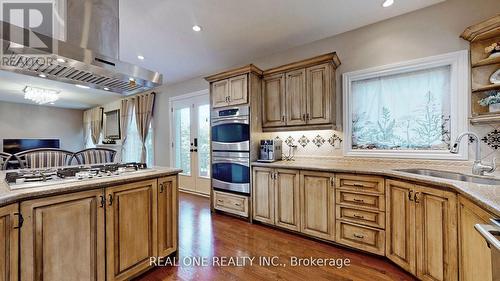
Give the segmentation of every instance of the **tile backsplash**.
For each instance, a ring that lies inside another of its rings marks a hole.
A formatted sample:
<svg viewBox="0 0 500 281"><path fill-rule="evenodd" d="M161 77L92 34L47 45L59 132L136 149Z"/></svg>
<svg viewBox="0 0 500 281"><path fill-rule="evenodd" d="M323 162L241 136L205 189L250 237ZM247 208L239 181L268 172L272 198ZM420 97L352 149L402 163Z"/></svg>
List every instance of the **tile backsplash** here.
<svg viewBox="0 0 500 281"><path fill-rule="evenodd" d="M343 141L344 137L343 132L332 130L313 130L311 131L268 132L259 134L259 139L281 139L283 143L283 154L287 157L290 153L293 148L295 157L325 157L338 158L343 156ZM477 125L469 127L470 130L478 135L480 139L481 155L483 160L491 162L495 156L500 163L500 125ZM475 156L474 145L469 142L469 160L472 161Z"/></svg>

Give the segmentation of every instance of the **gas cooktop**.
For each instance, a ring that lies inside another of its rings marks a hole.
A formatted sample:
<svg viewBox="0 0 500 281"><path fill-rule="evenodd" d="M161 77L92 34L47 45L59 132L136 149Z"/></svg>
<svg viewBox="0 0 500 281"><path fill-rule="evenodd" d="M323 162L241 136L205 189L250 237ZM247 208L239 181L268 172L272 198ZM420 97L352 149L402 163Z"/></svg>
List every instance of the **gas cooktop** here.
<svg viewBox="0 0 500 281"><path fill-rule="evenodd" d="M18 170L6 173L5 180L11 189L27 188L32 187L37 187L56 184L59 183L65 183L102 178L115 177L126 174L147 170L147 165L144 163L117 163L115 164L108 164L85 166L76 166L56 168L40 169L34 169Z"/></svg>

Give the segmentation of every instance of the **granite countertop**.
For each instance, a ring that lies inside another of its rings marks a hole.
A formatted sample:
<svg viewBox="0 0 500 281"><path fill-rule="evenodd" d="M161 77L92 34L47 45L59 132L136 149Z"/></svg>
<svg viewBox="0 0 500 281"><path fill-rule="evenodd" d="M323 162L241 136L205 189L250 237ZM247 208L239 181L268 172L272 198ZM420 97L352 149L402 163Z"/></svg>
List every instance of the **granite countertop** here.
<svg viewBox="0 0 500 281"><path fill-rule="evenodd" d="M500 185L488 185L457 181L421 175L412 174L399 171L395 171L395 169L410 168L420 168L447 171L456 172L471 175L471 166L457 165L438 165L402 163L395 164L379 163L376 160L363 163L359 161L352 162L346 161L314 159L298 159L294 161L279 161L271 163L253 162L252 166L309 170L342 173L354 173L378 175L444 187L451 189L466 197L494 215L500 218ZM490 177L500 178L499 171Z"/></svg>
<svg viewBox="0 0 500 281"><path fill-rule="evenodd" d="M5 181L5 172L0 170L0 206L2 206L20 201L43 197L67 193L94 189L123 184L138 181L151 179L166 176L178 174L182 171L181 169L166 167L154 167L153 168L116 177L102 178L96 178L88 180L66 183L59 183L57 184L38 187L10 190L9 186Z"/></svg>

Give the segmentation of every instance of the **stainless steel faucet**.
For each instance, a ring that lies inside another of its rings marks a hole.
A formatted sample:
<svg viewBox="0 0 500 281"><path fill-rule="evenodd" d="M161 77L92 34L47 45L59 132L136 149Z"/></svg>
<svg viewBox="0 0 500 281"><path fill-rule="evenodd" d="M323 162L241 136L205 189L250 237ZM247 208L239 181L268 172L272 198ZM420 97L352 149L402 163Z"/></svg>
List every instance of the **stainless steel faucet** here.
<svg viewBox="0 0 500 281"><path fill-rule="evenodd" d="M472 173L475 175L483 175L486 173L493 173L496 169L495 157L491 165L481 163L481 155L479 138L476 133L470 132L464 132L459 135L456 139L450 151L451 153L456 154L459 152L460 142L464 136L469 136L473 138L475 142L475 159L473 164Z"/></svg>

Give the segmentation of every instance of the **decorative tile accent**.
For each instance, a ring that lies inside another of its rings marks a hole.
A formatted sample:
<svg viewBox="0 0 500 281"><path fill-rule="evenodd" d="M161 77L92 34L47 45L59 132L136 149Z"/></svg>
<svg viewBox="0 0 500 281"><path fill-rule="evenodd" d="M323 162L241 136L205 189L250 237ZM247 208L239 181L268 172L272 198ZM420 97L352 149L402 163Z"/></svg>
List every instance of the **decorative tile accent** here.
<svg viewBox="0 0 500 281"><path fill-rule="evenodd" d="M335 144L337 140L340 144L342 141L342 139L338 136L335 134L333 134L333 136L332 134L328 140L328 143L333 147L335 147Z"/></svg>
<svg viewBox="0 0 500 281"><path fill-rule="evenodd" d="M317 135L312 141L317 147L321 147L325 142L325 139L319 135Z"/></svg>
<svg viewBox="0 0 500 281"><path fill-rule="evenodd" d="M304 147L311 141L304 135L303 135L298 139L298 143L303 147Z"/></svg>
<svg viewBox="0 0 500 281"><path fill-rule="evenodd" d="M278 135L277 137L276 135L275 140L281 140L281 139Z"/></svg>
<svg viewBox="0 0 500 281"><path fill-rule="evenodd" d="M285 141L285 142L288 146L292 146L294 142L295 141L293 137L289 136L288 136Z"/></svg>
<svg viewBox="0 0 500 281"><path fill-rule="evenodd" d="M496 129L495 129L482 138L481 140L487 144L487 145L496 150L499 148L500 148L500 131L499 131Z"/></svg>

